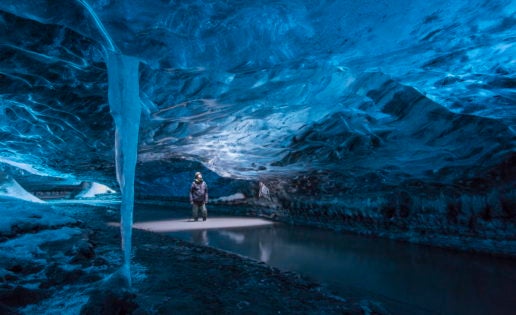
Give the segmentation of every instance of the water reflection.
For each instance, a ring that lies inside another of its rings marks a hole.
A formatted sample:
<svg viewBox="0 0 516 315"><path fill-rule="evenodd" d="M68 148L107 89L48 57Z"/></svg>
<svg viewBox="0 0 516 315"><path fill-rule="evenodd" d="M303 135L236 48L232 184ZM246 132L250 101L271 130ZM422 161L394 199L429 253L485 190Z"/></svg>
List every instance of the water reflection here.
<svg viewBox="0 0 516 315"><path fill-rule="evenodd" d="M193 230L191 233L193 243L200 244L202 245L207 246L209 245L209 242L207 230Z"/></svg>
<svg viewBox="0 0 516 315"><path fill-rule="evenodd" d="M230 240L238 244L242 244L245 240L245 234L241 233L226 231L219 231L220 235L228 237Z"/></svg>
<svg viewBox="0 0 516 315"><path fill-rule="evenodd" d="M228 238L228 240L234 242L235 244L242 245L246 240L246 234L241 232L225 231L216 231L220 236L224 236ZM259 259L264 262L269 262L271 255L272 251L272 247L271 247L269 242L266 242L262 240L258 240ZM201 244L193 238L192 238L193 242ZM253 243L252 241L249 243Z"/></svg>
<svg viewBox="0 0 516 315"><path fill-rule="evenodd" d="M272 251L272 247L267 244L268 243L262 243L260 240L259 244L260 256L260 260L264 262L268 263L270 259Z"/></svg>
<svg viewBox="0 0 516 315"><path fill-rule="evenodd" d="M516 262L484 256L460 253L386 240L363 237L313 229L278 225L261 227L219 230L187 231L172 233L172 235L200 244L212 246L257 259L285 270L297 271L327 285L336 292L345 296L359 298L371 296L382 301L394 314L511 314L516 308L514 296L516 292Z"/></svg>

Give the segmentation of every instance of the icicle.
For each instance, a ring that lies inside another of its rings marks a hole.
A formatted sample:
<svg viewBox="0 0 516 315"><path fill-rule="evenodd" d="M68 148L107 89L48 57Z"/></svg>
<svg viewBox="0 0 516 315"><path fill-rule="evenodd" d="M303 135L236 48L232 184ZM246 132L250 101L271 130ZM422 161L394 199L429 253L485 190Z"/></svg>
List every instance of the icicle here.
<svg viewBox="0 0 516 315"><path fill-rule="evenodd" d="M108 98L110 109L116 125L115 137L116 173L122 196L121 213L121 225L122 247L124 255L124 261L121 271L128 285L131 286L130 257L131 259L133 213L134 203L134 183L137 154L138 137L141 108L139 96L139 74L138 70L139 62L136 58L122 55L109 34L104 27L100 19L86 0L77 0L90 14L101 34L105 39L108 45L107 54L108 82Z"/></svg>
<svg viewBox="0 0 516 315"><path fill-rule="evenodd" d="M121 216L121 225L122 247L124 254L124 263L122 271L127 278L129 285L131 285L130 261L131 255L131 244L133 217L134 197L134 182L137 157L138 136L141 110L141 105L139 97L139 74L138 70L139 62L136 58L127 56L114 52L109 52L107 60L108 76L108 98L111 112L116 124L115 140L116 172L122 195Z"/></svg>
<svg viewBox="0 0 516 315"><path fill-rule="evenodd" d="M95 23L99 31L106 41L109 47L109 50L114 51L119 51L114 42L104 27L100 19L96 14L90 5L84 0L77 0L79 4L80 4L89 12Z"/></svg>

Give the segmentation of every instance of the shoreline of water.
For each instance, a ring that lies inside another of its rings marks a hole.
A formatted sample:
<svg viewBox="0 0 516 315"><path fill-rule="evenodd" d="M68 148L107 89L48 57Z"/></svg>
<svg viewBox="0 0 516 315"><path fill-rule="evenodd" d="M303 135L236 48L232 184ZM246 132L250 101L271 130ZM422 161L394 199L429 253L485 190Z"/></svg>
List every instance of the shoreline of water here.
<svg viewBox="0 0 516 315"><path fill-rule="evenodd" d="M270 226L246 228L233 228L172 232L167 234L190 242L220 249L262 261L281 270L296 272L315 280L341 296L359 298L366 297L376 299L383 303L396 314L465 314L508 313L516 307L516 302L512 301L511 292L516 292L516 262L510 259L475 253L469 253L373 237L350 234L301 226L292 226L279 223ZM188 218L189 212L155 210L152 215L145 205L148 220L161 218L180 217ZM210 214L208 219L218 217L222 215Z"/></svg>

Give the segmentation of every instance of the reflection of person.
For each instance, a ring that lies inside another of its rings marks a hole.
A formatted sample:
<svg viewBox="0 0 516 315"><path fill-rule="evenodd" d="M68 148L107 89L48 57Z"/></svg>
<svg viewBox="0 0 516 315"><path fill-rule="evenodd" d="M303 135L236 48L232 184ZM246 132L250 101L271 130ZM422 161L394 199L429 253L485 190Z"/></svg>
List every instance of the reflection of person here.
<svg viewBox="0 0 516 315"><path fill-rule="evenodd" d="M208 189L207 185L203 180L201 172L195 172L195 179L192 183L189 196L190 198L190 202L192 206L192 214L195 221L199 220L198 219L199 209L202 213L203 221L205 221L207 217L207 211L206 204L208 201Z"/></svg>
<svg viewBox="0 0 516 315"><path fill-rule="evenodd" d="M206 230L195 230L197 231L192 231L192 240L195 244L199 244L207 246L208 244L209 246L209 241L208 237L207 232Z"/></svg>

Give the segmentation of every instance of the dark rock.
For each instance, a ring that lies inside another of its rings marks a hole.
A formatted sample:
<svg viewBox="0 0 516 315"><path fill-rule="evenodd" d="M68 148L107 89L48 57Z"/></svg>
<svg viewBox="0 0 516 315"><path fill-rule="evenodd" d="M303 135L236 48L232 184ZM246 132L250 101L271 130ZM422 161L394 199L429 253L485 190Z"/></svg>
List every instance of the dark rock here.
<svg viewBox="0 0 516 315"><path fill-rule="evenodd" d="M95 266L101 266L109 264L107 263L109 262L105 259L101 257L98 257L94 259L92 265Z"/></svg>
<svg viewBox="0 0 516 315"><path fill-rule="evenodd" d="M84 271L80 269L69 270L65 270L57 264L52 264L44 271L49 281L42 283L40 287L45 288L60 284L68 284L77 282L79 279L85 275Z"/></svg>
<svg viewBox="0 0 516 315"><path fill-rule="evenodd" d="M4 282L4 281L8 282L12 282L17 280L20 279L16 276L12 274L8 274L6 275L2 278L0 278L0 282Z"/></svg>
<svg viewBox="0 0 516 315"><path fill-rule="evenodd" d="M382 305L376 302L368 300L361 300L359 303L360 306L362 311L361 314L373 315L378 314L376 315L385 314L390 314Z"/></svg>
<svg viewBox="0 0 516 315"><path fill-rule="evenodd" d="M80 280L85 283L91 283L96 282L101 280L103 278L99 275L94 273L92 274L87 274L82 277L81 278Z"/></svg>
<svg viewBox="0 0 516 315"><path fill-rule="evenodd" d="M14 273L26 275L31 274L37 273L43 270L44 266L27 261L15 261L10 265L8 265L5 269Z"/></svg>
<svg viewBox="0 0 516 315"><path fill-rule="evenodd" d="M21 314L12 308L6 305L2 303L0 303L0 314L7 315L18 315Z"/></svg>
<svg viewBox="0 0 516 315"><path fill-rule="evenodd" d="M146 309L140 308L138 308L132 312L132 315L149 315L150 313L145 310Z"/></svg>
<svg viewBox="0 0 516 315"><path fill-rule="evenodd" d="M80 240L74 247L72 251L74 253L74 257L72 258L71 263L73 263L78 264L76 263L85 264L90 263L90 260L95 257L94 247L92 243L85 240Z"/></svg>
<svg viewBox="0 0 516 315"><path fill-rule="evenodd" d="M96 290L92 292L87 303L82 308L80 314L83 315L100 315L123 314L144 314L135 301L136 295L125 290L116 291L112 290Z"/></svg>
<svg viewBox="0 0 516 315"><path fill-rule="evenodd" d="M47 297L48 295L45 291L41 290L37 290L29 289L21 286L17 286L13 289L0 289L0 304L4 304L8 306L15 307L23 306L29 304L33 304L38 302Z"/></svg>

